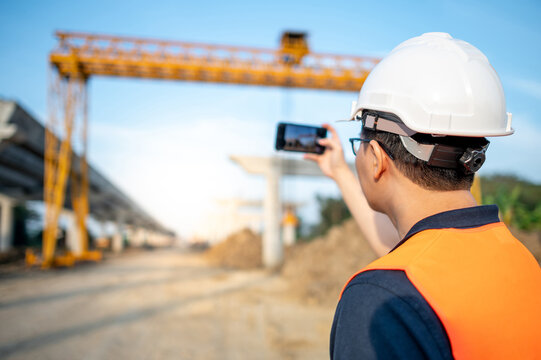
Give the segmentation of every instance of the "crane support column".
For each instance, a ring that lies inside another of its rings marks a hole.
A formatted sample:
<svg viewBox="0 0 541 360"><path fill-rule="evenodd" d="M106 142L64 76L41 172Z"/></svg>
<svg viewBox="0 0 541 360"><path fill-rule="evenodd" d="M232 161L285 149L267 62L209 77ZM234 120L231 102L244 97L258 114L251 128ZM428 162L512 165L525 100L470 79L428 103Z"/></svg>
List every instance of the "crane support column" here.
<svg viewBox="0 0 541 360"><path fill-rule="evenodd" d="M66 188L72 164L71 157L73 144L72 135L79 121L83 119L83 162L85 162L86 150L86 104L86 79L81 76L64 77L52 68L50 81L49 106L49 117L47 121L45 135L45 169L44 184L45 224L43 234L43 259L42 268L48 268L54 264L58 226L58 220L65 203ZM74 206L80 226L85 222L87 203L87 183L84 179L82 187L72 176L72 187L78 190L72 194L74 202ZM82 176L86 176L86 166L81 164L79 168ZM82 244L84 252L87 244Z"/></svg>

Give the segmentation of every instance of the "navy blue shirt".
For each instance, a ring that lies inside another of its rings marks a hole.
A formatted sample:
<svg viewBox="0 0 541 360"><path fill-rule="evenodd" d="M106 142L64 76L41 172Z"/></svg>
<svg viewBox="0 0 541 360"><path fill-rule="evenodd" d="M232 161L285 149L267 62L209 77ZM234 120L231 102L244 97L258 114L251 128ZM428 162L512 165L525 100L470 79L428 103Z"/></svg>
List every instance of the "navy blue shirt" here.
<svg viewBox="0 0 541 360"><path fill-rule="evenodd" d="M358 275L347 285L337 306L330 337L330 357L337 360L348 359L453 359L452 352L448 336L440 320L429 304L409 280L404 272L399 270L369 270ZM493 205L460 209L444 212L426 218L416 223L391 252L418 232L429 229L456 228L473 228L500 221L498 217L498 207Z"/></svg>

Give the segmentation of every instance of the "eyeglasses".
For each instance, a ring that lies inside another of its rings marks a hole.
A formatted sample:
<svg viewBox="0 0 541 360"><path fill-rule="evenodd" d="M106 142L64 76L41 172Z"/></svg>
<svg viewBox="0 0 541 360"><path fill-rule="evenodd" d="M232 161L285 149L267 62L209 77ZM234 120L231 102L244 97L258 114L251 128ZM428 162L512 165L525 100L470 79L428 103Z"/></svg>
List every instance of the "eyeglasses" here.
<svg viewBox="0 0 541 360"><path fill-rule="evenodd" d="M349 138L352 148L352 150L355 156L356 156L361 143L364 142L369 142L373 139L359 138ZM377 140L375 140L382 148L392 161L393 159L394 161L394 157L387 147L384 144Z"/></svg>

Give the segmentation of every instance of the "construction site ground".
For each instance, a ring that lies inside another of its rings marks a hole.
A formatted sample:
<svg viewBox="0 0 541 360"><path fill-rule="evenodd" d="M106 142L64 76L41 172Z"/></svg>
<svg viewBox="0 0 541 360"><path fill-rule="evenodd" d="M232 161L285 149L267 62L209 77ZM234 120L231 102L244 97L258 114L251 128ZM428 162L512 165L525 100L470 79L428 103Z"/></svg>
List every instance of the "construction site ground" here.
<svg viewBox="0 0 541 360"><path fill-rule="evenodd" d="M264 270L234 270L210 266L201 253L175 249L129 251L117 256L110 256L98 264L80 264L73 269L9 271L0 272L0 358L5 359L328 359L328 337L335 305L307 303L291 295L286 280L277 273Z"/></svg>
<svg viewBox="0 0 541 360"><path fill-rule="evenodd" d="M117 255L108 255L102 263L79 264L73 268L42 271L37 269L25 270L24 266L0 266L0 359L275 359L328 359L329 334L338 294L349 277L377 257L362 237L354 221L349 219L329 230L324 236L287 248L284 266L274 271L261 269L261 236L248 230L239 231L205 252L174 249L147 250L131 249ZM512 231L541 263L541 232Z"/></svg>

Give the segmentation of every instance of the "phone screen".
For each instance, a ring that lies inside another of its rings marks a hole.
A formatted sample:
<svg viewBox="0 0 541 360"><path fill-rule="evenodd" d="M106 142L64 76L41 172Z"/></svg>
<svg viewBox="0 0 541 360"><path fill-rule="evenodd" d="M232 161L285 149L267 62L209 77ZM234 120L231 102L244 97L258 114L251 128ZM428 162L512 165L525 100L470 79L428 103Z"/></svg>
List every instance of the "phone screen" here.
<svg viewBox="0 0 541 360"><path fill-rule="evenodd" d="M327 130L325 128L312 126L287 123L279 123L277 128L276 149L279 150L316 153L320 154L324 152L325 148L317 143L318 139L326 137Z"/></svg>

